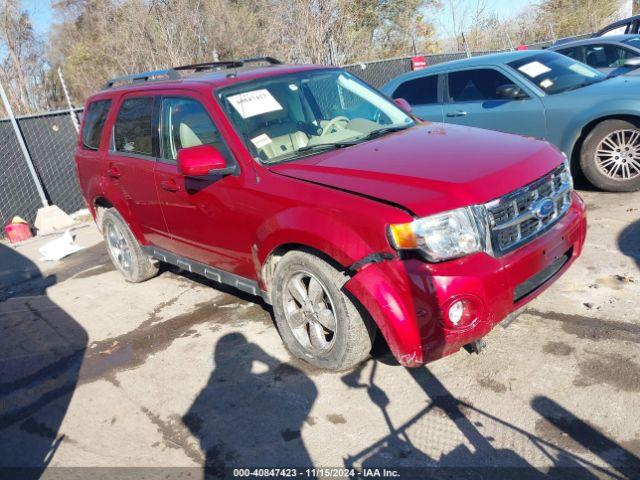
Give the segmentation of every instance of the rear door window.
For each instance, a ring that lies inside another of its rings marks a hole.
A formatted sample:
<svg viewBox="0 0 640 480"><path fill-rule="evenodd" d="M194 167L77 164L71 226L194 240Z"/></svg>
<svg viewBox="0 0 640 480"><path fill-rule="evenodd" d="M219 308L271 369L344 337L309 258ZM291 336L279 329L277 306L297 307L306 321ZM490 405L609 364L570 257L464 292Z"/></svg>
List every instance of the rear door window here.
<svg viewBox="0 0 640 480"><path fill-rule="evenodd" d="M449 73L448 81L449 83L449 97L452 102L463 102L476 101L495 100L502 99L497 93L497 88L502 85L509 84L513 84L514 82L498 71L490 68L467 70Z"/></svg>
<svg viewBox="0 0 640 480"><path fill-rule="evenodd" d="M396 89L392 95L393 99L402 98L412 105L426 105L438 103L438 75L432 75L430 76L422 77L409 80L403 83Z"/></svg>
<svg viewBox="0 0 640 480"><path fill-rule="evenodd" d="M114 150L126 154L133 154L149 156L153 156L153 133L152 123L153 119L154 97L136 97L123 100L114 125Z"/></svg>
<svg viewBox="0 0 640 480"><path fill-rule="evenodd" d="M90 150L98 150L102 132L107 116L111 104L111 100L101 100L90 103L84 115L85 117L82 133L82 142L83 148Z"/></svg>
<svg viewBox="0 0 640 480"><path fill-rule="evenodd" d="M162 158L172 163L176 163L177 153L179 149L202 145L211 145L221 152L227 160L231 160L231 155L219 132L205 108L199 101L190 98L164 97L162 101L162 138Z"/></svg>
<svg viewBox="0 0 640 480"><path fill-rule="evenodd" d="M609 44L596 44L585 46L585 63L594 68L614 68L623 66L627 59L636 56L634 53L622 47Z"/></svg>

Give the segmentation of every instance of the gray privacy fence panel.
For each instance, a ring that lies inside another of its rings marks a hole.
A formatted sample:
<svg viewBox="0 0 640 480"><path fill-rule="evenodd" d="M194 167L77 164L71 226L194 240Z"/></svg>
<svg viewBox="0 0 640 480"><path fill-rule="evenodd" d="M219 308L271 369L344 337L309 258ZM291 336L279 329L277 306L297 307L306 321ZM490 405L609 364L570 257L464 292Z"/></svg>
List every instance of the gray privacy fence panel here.
<svg viewBox="0 0 640 480"><path fill-rule="evenodd" d="M377 88L381 87L391 79L403 73L411 70L411 57L405 57L386 60L362 63L344 66L346 70L362 79Z"/></svg>
<svg viewBox="0 0 640 480"><path fill-rule="evenodd" d="M380 88L393 78L401 74L411 71L411 57L403 57L371 62L346 65L344 69L364 80L376 88ZM467 57L466 53L462 52L451 53L424 55L428 67L429 66L450 61L462 59ZM478 56L493 53L497 53L500 51L484 51L482 52L473 52L471 56Z"/></svg>
<svg viewBox="0 0 640 480"><path fill-rule="evenodd" d="M34 219L37 209L42 206L38 192L32 179L18 143L15 133L9 120L1 120L0 126L0 224L2 228L1 237L4 233L4 226L16 215L21 216L31 223Z"/></svg>
<svg viewBox="0 0 640 480"><path fill-rule="evenodd" d="M76 142L76 132L70 119L68 111L57 111L34 115L16 117L26 145L49 202L55 204L68 213L84 208L85 204L79 189L74 160L74 154ZM0 225L4 227L13 216L19 215L33 225L38 208L42 206L37 190L19 146L15 133L9 120L4 118L0 123L0 165L2 173L0 177ZM81 113L81 109L76 112Z"/></svg>
<svg viewBox="0 0 640 480"><path fill-rule="evenodd" d="M74 154L77 136L68 111L60 111L46 114L22 117L17 119L26 144L49 201L68 213L84 208L85 204L79 188L74 159Z"/></svg>

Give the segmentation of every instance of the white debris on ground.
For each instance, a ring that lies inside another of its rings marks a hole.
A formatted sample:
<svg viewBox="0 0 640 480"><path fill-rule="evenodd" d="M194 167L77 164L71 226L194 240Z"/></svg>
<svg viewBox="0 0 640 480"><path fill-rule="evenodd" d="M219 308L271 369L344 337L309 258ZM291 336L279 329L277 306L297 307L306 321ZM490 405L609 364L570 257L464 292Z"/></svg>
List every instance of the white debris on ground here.
<svg viewBox="0 0 640 480"><path fill-rule="evenodd" d="M42 256L41 261L58 261L82 249L83 248L76 244L70 230L67 230L62 236L45 244L39 248L39 251Z"/></svg>

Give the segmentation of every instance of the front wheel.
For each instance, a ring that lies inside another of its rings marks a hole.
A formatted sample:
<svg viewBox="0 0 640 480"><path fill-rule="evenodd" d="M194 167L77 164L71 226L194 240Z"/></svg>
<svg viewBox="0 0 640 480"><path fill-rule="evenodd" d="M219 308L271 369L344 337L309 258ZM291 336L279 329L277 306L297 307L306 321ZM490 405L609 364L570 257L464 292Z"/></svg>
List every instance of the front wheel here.
<svg viewBox="0 0 640 480"><path fill-rule="evenodd" d="M285 254L278 264L273 279L272 297L275 317L279 332L286 346L293 355L317 367L332 370L345 370L355 366L367 358L371 349L373 338L373 330L368 319L361 315L353 302L341 289L348 278L319 257L304 252L294 251Z"/></svg>
<svg viewBox="0 0 640 480"><path fill-rule="evenodd" d="M580 166L587 179L595 186L606 191L621 192L634 191L640 189L640 127L630 122L622 120L605 120L597 125L586 137L582 146L580 160Z"/></svg>

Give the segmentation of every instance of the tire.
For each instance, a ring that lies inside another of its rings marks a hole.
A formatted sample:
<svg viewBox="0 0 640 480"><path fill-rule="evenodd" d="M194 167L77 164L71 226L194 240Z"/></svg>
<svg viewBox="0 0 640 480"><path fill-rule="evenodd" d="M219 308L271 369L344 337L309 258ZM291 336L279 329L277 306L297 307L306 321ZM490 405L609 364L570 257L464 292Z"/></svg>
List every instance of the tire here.
<svg viewBox="0 0 640 480"><path fill-rule="evenodd" d="M580 155L580 167L585 176L593 185L602 190L614 192L628 192L640 189L640 127L633 123L622 120L605 120L595 126L587 136L582 145Z"/></svg>
<svg viewBox="0 0 640 480"><path fill-rule="evenodd" d="M273 278L272 291L272 301L277 327L285 345L294 356L320 368L337 371L350 369L359 364L369 356L372 347L374 330L369 319L362 316L352 301L341 289L348 278L323 260L306 252L293 251L284 255L277 265ZM299 300L300 290L293 287L293 283L304 286L309 302L305 308L300 308L302 304ZM327 309L333 312L334 323L328 318ZM318 283L322 289L322 299L318 291ZM298 323L303 325L294 328ZM326 344L321 343L323 337ZM292 292L296 291L297 298Z"/></svg>
<svg viewBox="0 0 640 480"><path fill-rule="evenodd" d="M158 272L158 263L145 254L126 223L115 209L111 208L104 212L102 220L102 230L107 248L108 254L117 270L122 274L126 281L133 283L139 283L154 277Z"/></svg>

